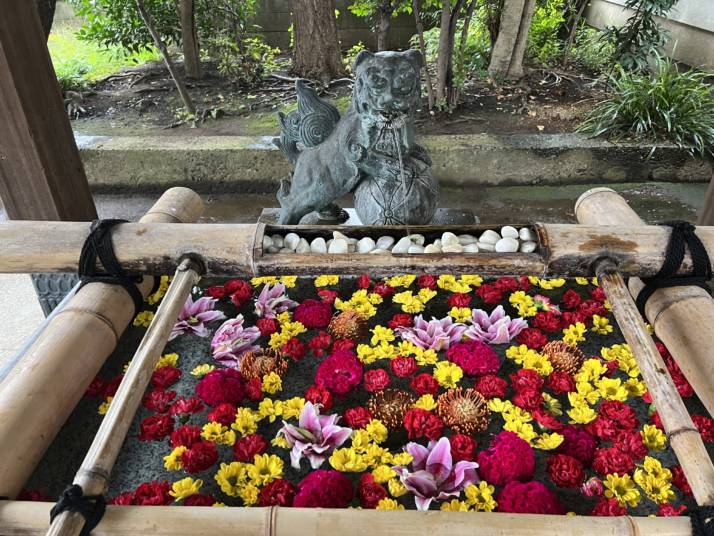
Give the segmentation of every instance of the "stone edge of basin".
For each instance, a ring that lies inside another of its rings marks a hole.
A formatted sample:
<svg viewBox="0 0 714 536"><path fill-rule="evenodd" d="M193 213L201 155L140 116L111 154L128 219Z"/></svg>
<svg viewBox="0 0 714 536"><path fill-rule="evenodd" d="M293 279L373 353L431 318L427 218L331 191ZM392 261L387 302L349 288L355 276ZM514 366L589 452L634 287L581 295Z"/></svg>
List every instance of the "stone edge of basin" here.
<svg viewBox="0 0 714 536"><path fill-rule="evenodd" d="M681 182L708 182L712 176L711 163L692 157L684 150L672 145L661 146L650 156L652 146L632 142L614 143L577 134L528 134L506 135L476 134L421 136L418 141L426 146L434 162L433 171L443 186L545 185L662 181ZM274 192L281 179L288 177L290 167L271 142L272 136L135 136L76 136L90 183L95 191L126 191L141 187L144 191L161 190L171 186L187 186L202 192Z"/></svg>

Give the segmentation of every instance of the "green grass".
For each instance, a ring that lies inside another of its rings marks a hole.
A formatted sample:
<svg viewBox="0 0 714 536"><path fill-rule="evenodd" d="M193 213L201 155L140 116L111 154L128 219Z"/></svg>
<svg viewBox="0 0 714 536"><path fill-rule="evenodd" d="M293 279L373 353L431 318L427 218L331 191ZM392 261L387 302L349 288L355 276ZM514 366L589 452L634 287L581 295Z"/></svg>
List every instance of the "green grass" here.
<svg viewBox="0 0 714 536"><path fill-rule="evenodd" d="M79 26L66 23L56 25L53 29L48 41L48 47L59 82L63 89L82 89L92 82L117 72L123 68L140 65L149 61L159 60L160 56L157 51L144 52L133 54L128 54L119 47L104 48L94 43L79 40L74 34Z"/></svg>

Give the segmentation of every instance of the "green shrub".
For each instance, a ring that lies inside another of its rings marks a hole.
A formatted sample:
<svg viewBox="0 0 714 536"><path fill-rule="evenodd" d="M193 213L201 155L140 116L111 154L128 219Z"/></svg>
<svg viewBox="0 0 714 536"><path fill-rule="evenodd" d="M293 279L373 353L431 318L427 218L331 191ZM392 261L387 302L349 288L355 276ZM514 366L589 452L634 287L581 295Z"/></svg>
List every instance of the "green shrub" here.
<svg viewBox="0 0 714 536"><path fill-rule="evenodd" d="M576 32L575 38L571 52L570 59L575 63L594 73L600 73L609 70L613 64L613 56L615 49L614 45L601 30L583 25Z"/></svg>
<svg viewBox="0 0 714 536"><path fill-rule="evenodd" d="M711 87L706 81L707 74L694 70L680 73L673 61L658 56L655 73L626 71L618 65L618 73L611 81L611 96L597 105L587 116L577 130L597 136L603 134L618 139L629 136L639 137L657 144L666 141L673 142L693 154L697 153L701 155L711 154L714 146L714 98Z"/></svg>
<svg viewBox="0 0 714 536"><path fill-rule="evenodd" d="M72 59L67 61L55 63L55 68L57 79L62 91L80 91L85 90L88 86L87 74L91 71L91 66L82 60Z"/></svg>
<svg viewBox="0 0 714 536"><path fill-rule="evenodd" d="M217 68L220 74L239 86L250 87L260 82L263 76L276 69L275 55L280 51L271 47L263 42L260 38L254 37L244 39L240 44L223 34L219 34L206 42L208 55L217 62Z"/></svg>
<svg viewBox="0 0 714 536"><path fill-rule="evenodd" d="M556 64L561 56L563 43L558 37L558 31L564 21L563 15L564 9L564 0L545 0L547 1L538 3L534 12L526 47L526 53L529 58L546 67Z"/></svg>
<svg viewBox="0 0 714 536"><path fill-rule="evenodd" d="M354 45L344 54L343 59L343 63L347 71L351 72L356 58L360 52L366 49L365 45L360 41Z"/></svg>

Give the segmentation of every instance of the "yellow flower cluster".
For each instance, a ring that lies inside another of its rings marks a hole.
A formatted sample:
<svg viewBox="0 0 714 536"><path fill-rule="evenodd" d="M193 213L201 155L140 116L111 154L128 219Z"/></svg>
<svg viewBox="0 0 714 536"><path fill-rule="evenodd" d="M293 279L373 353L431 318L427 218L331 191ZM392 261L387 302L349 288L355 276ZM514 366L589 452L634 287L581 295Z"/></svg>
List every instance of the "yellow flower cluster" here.
<svg viewBox="0 0 714 536"><path fill-rule="evenodd" d="M199 479L195 480L189 476L184 479L174 482L169 493L170 496L174 497L175 502L188 498L199 493L199 491L203 484L203 481Z"/></svg>
<svg viewBox="0 0 714 536"><path fill-rule="evenodd" d="M294 288L297 280L297 276L283 276L279 277L275 276L263 276L261 277L255 277L250 280L251 286L257 287L266 284L270 284L274 285L278 283L282 283L287 288Z"/></svg>
<svg viewBox="0 0 714 536"><path fill-rule="evenodd" d="M458 279L452 275L440 275L437 281L437 286L442 289L455 293L468 293L482 284L483 278L478 275L461 275Z"/></svg>
<svg viewBox="0 0 714 536"><path fill-rule="evenodd" d="M160 278L159 284L157 290L153 293L147 296L145 300L149 305L153 305L159 302L163 297L168 289L172 276L163 275Z"/></svg>
<svg viewBox="0 0 714 536"><path fill-rule="evenodd" d="M648 449L655 451L662 451L666 446L667 439L665 434L659 428L654 425L647 424L642 428L641 434L643 442Z"/></svg>
<svg viewBox="0 0 714 536"><path fill-rule="evenodd" d="M664 504L670 502L675 496L671 483L672 474L670 470L663 467L661 463L656 459L646 455L642 467L638 467L634 473L634 480L637 484L645 493L649 499L658 504Z"/></svg>
<svg viewBox="0 0 714 536"><path fill-rule="evenodd" d="M395 345L383 342L375 346L371 346L366 344L361 344L356 347L357 355L360 361L365 364L370 364L375 362L380 359L385 359L390 360L400 356L414 356L418 365L423 366L427 366L434 365L438 359L437 353L432 349L424 349L419 347L408 341L402 341Z"/></svg>
<svg viewBox="0 0 714 536"><path fill-rule="evenodd" d="M232 446L236 440L236 435L234 431L218 422L208 422L202 427L201 437L206 440L219 444Z"/></svg>
<svg viewBox="0 0 714 536"><path fill-rule="evenodd" d="M396 500L389 498L383 498L377 503L376 510L404 510L405 508L403 505L399 504Z"/></svg>
<svg viewBox="0 0 714 536"><path fill-rule="evenodd" d="M292 338L308 330L299 322L295 321L286 321L281 323L281 327L280 331L273 333L270 337L269 344L270 348L277 351ZM280 317L278 319L280 322Z"/></svg>
<svg viewBox="0 0 714 536"><path fill-rule="evenodd" d="M502 400L498 398L494 398L488 401L489 409L495 413L500 413L505 423L503 429L515 433L525 441L535 448L543 450L552 450L556 448L563 442L564 438L562 435L555 433L548 433L538 434L531 423L533 419L530 413L515 405L509 400Z"/></svg>
<svg viewBox="0 0 714 536"><path fill-rule="evenodd" d="M573 345L577 345L577 343L585 340L584 334L587 330L586 325L580 322L576 322L575 324L572 324L563 330L563 341L568 344Z"/></svg>
<svg viewBox="0 0 714 536"><path fill-rule="evenodd" d="M257 503L259 492L259 488L283 476L283 461L276 455L254 455L254 463L233 462L229 464L221 463L220 467L214 477L220 488L227 495L233 497L240 497L247 506Z"/></svg>
<svg viewBox="0 0 714 536"><path fill-rule="evenodd" d="M532 276L529 276L529 280L532 285L537 286L545 290L551 290L562 287L566 283L565 279L561 278L551 279L540 278Z"/></svg>
<svg viewBox="0 0 714 536"><path fill-rule="evenodd" d="M415 295L410 289L394 295L392 299L393 303L401 304L402 311L413 314L423 312L426 304L434 297L436 296L437 292L426 288L422 288Z"/></svg>
<svg viewBox="0 0 714 536"><path fill-rule="evenodd" d="M178 363L178 359L179 357L177 353L169 353L161 356L154 369L159 369L168 366L176 367Z"/></svg>
<svg viewBox="0 0 714 536"><path fill-rule="evenodd" d="M316 288L320 288L337 285L339 282L339 275L321 275L314 279L314 284Z"/></svg>
<svg viewBox="0 0 714 536"><path fill-rule="evenodd" d="M146 310L137 314L133 321L133 327L148 327L152 321L154 317L154 312Z"/></svg>
<svg viewBox="0 0 714 536"><path fill-rule="evenodd" d="M406 288L410 287L416 279L416 275L412 274L403 274L384 279L384 281L387 285L393 288L397 288L401 287Z"/></svg>
<svg viewBox="0 0 714 536"><path fill-rule="evenodd" d="M165 469L169 471L175 471L180 470L183 466L181 457L188 448L183 445L179 445L172 450L171 453L163 457Z"/></svg>
<svg viewBox="0 0 714 536"><path fill-rule="evenodd" d="M256 432L257 430L257 424L260 420L260 416L250 408L242 407L237 409L235 421L231 426L231 428L237 431L242 436L246 436Z"/></svg>
<svg viewBox="0 0 714 536"><path fill-rule="evenodd" d="M613 332L613 326L609 324L609 320L605 317L602 317L596 314L592 318L593 325L591 331L601 335L606 335Z"/></svg>
<svg viewBox="0 0 714 536"><path fill-rule="evenodd" d="M607 347L601 348L601 354L604 359L608 361L617 361L619 369L626 373L631 378L636 378L640 376L640 370L628 345L626 344L616 344L608 348Z"/></svg>
<svg viewBox="0 0 714 536"><path fill-rule="evenodd" d="M509 296L509 302L513 307L517 309L519 316L523 318L534 316L537 312L537 308L532 297L527 294L523 291L516 291Z"/></svg>
<svg viewBox="0 0 714 536"><path fill-rule="evenodd" d="M414 407L426 410L427 411L431 411L437 408L437 404L432 394L424 394L414 403Z"/></svg>
<svg viewBox="0 0 714 536"><path fill-rule="evenodd" d="M213 371L216 367L212 365L206 364L201 364L193 368L190 373L194 376L200 378Z"/></svg>
<svg viewBox="0 0 714 536"><path fill-rule="evenodd" d="M351 446L335 450L329 459L330 465L335 469L342 472L363 472L370 468L376 470L376 477L386 483L397 475L389 468L389 464L405 464L410 462L412 457L405 453L398 455L392 455L388 449L379 445L386 441L388 436L388 431L385 425L377 419L372 419L364 429L356 430L351 439Z"/></svg>
<svg viewBox="0 0 714 536"><path fill-rule="evenodd" d="M97 410L99 415L105 415L108 411L110 406L113 399L113 397L112 396L108 396L103 403L101 403Z"/></svg>
<svg viewBox="0 0 714 536"><path fill-rule="evenodd" d="M517 364L521 366L525 369L531 369L543 376L547 376L553 372L553 368L548 357L534 350L529 348L524 344L509 347L506 351L506 357L512 360Z"/></svg>
<svg viewBox="0 0 714 536"><path fill-rule="evenodd" d="M628 395L627 391L619 378L610 378L604 377L595 382L600 397L606 400L615 400L623 402L627 399Z"/></svg>
<svg viewBox="0 0 714 536"><path fill-rule="evenodd" d="M275 394L280 391L282 391L282 379L280 375L273 371L268 374L264 375L262 379L262 384L261 388L263 392L270 394Z"/></svg>
<svg viewBox="0 0 714 536"><path fill-rule="evenodd" d="M465 503L476 511L492 512L496 509L497 503L493 497L494 487L482 479L477 485L471 484L464 489L465 497Z"/></svg>
<svg viewBox="0 0 714 536"><path fill-rule="evenodd" d="M392 329L380 325L376 325L374 329L371 330L372 334L371 343L372 345L387 344L395 340L395 335Z"/></svg>
<svg viewBox="0 0 714 536"><path fill-rule="evenodd" d="M458 383L463 378L463 370L457 364L446 361L440 361L434 366L433 376L441 386L448 389L457 387Z"/></svg>
<svg viewBox="0 0 714 536"><path fill-rule="evenodd" d="M366 289L361 289L354 292L350 300L346 301L339 298L336 299L334 304L336 309L341 311L354 310L366 319L372 318L377 312L376 305L382 303L383 299L379 294L373 293L368 293Z"/></svg>
<svg viewBox="0 0 714 536"><path fill-rule="evenodd" d="M448 313L456 322L465 323L471 319L472 315L472 310L467 307L452 307Z"/></svg>
<svg viewBox="0 0 714 536"><path fill-rule="evenodd" d="M609 498L615 498L621 506L628 505L634 508L639 503L641 496L634 483L631 477L627 473L621 476L617 473L606 475L604 483L605 490L604 495Z"/></svg>

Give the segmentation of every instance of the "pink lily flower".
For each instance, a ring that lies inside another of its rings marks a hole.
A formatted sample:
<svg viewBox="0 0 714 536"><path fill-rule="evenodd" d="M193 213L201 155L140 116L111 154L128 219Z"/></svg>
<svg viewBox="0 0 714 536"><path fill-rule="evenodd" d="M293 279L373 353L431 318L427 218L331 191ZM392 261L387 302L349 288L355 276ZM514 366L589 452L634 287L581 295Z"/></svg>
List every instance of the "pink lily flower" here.
<svg viewBox="0 0 714 536"><path fill-rule="evenodd" d="M314 405L310 402L306 402L299 416L299 425L295 426L283 421L283 426L278 433L283 435L292 449L290 454L292 467L300 470L300 462L303 456L309 459L312 469L318 469L333 450L343 444L352 434L353 430L347 427L342 427L335 425L339 418L339 414L325 415L320 415L319 406Z"/></svg>
<svg viewBox="0 0 714 536"><path fill-rule="evenodd" d="M260 329L254 326L243 328L244 318L242 314L238 314L235 319L230 319L223 323L216 331L212 340L211 345L214 359L223 365L234 368L239 366L242 355L247 352L259 348L258 346L253 344L261 335Z"/></svg>
<svg viewBox="0 0 714 536"><path fill-rule="evenodd" d="M391 467L399 476L402 483L409 491L415 495L415 503L418 510L427 511L433 500L444 500L450 497L458 497L463 489L469 485L480 481L476 472L477 462L460 461L453 465L450 443L447 438L443 437L436 441L431 441L427 448L412 441L406 445L405 450L414 458L409 466L397 466Z"/></svg>
<svg viewBox="0 0 714 536"><path fill-rule="evenodd" d="M171 340L183 333L192 332L200 337L204 337L208 336L209 332L205 324L206 323L226 318L223 312L214 310L217 299L207 297L203 297L194 302L192 296L189 295L179 314L178 320L173 327L168 340Z"/></svg>
<svg viewBox="0 0 714 536"><path fill-rule="evenodd" d="M285 284L278 283L274 285L266 284L255 301L255 313L257 317L274 318L281 313L297 306L297 302L290 299L285 293L286 289Z"/></svg>
<svg viewBox="0 0 714 536"><path fill-rule="evenodd" d="M448 316L440 320L432 317L430 321L424 320L421 314L415 318L413 327L400 327L396 330L403 340L408 341L424 349L433 349L437 351L448 349L450 345L460 341L465 330L466 326L460 323L454 323L452 317Z"/></svg>
<svg viewBox="0 0 714 536"><path fill-rule="evenodd" d="M511 319L510 316L506 315L503 306L499 305L488 315L484 310L476 309L472 311L472 324L465 330L464 335L471 339L491 344L503 344L509 342L528 326L528 322L521 318Z"/></svg>

